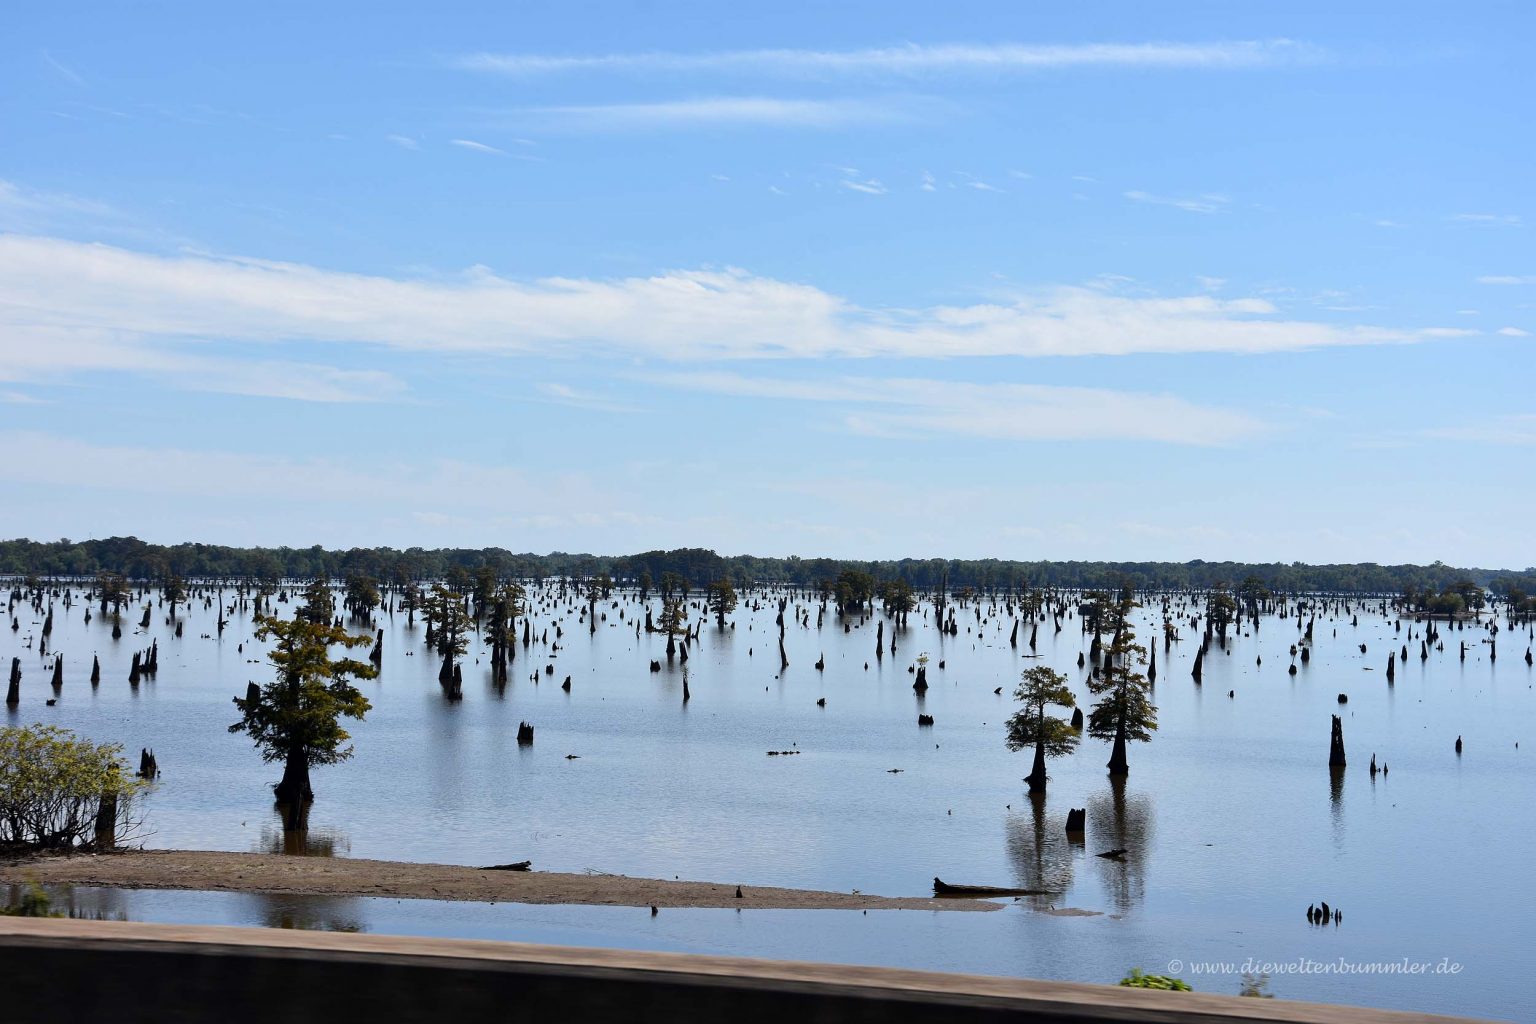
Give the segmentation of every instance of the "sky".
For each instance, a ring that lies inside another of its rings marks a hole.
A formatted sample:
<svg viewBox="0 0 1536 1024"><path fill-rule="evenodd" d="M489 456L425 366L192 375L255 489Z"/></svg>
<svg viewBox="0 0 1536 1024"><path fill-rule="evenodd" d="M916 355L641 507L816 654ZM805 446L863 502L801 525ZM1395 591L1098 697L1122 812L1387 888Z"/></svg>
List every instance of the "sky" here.
<svg viewBox="0 0 1536 1024"><path fill-rule="evenodd" d="M613 554L682 546L780 556L1411 562L1522 568L1536 561L1529 527L1536 496L1535 7L1522 3L589 3L17 3L8 5L0 54L0 535L308 546L462 546Z"/></svg>

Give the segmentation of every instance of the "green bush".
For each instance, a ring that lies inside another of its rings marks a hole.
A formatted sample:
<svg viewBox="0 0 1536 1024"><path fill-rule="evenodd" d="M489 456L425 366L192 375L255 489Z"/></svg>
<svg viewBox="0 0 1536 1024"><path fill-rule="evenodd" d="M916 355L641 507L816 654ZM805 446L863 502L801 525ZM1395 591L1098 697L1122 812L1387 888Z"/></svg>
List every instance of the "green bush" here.
<svg viewBox="0 0 1536 1024"><path fill-rule="evenodd" d="M146 785L129 772L119 744L97 744L55 726L0 727L0 845L56 850L90 848L95 844L99 812L109 813L113 836L121 840L139 824L130 814L133 798Z"/></svg>
<svg viewBox="0 0 1536 1024"><path fill-rule="evenodd" d="M1151 975L1143 973L1140 968L1135 968L1125 977L1120 980L1118 984L1125 987L1174 991L1193 991L1190 985L1180 979L1161 975Z"/></svg>

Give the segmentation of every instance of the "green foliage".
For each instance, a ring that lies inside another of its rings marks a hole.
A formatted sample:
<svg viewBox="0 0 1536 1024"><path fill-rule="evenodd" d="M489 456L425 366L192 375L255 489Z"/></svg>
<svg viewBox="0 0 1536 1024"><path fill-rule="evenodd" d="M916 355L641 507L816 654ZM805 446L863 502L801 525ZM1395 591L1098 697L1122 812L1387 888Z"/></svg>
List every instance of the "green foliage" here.
<svg viewBox="0 0 1536 1024"><path fill-rule="evenodd" d="M1257 613L1259 603L1271 597L1271 592L1255 574L1248 574L1238 588L1237 594L1244 608L1251 614Z"/></svg>
<svg viewBox="0 0 1536 1024"><path fill-rule="evenodd" d="M115 616L120 614L121 606L131 598L131 592L128 582L122 575L112 572L100 572L97 577L97 589L101 609L104 614L110 606Z"/></svg>
<svg viewBox="0 0 1536 1024"><path fill-rule="evenodd" d="M880 587L880 595L883 606L887 614L898 617L904 616L911 612L915 606L915 602L912 587L906 580L899 578L885 581Z"/></svg>
<svg viewBox="0 0 1536 1024"><path fill-rule="evenodd" d="M1233 621L1238 609L1236 601L1223 583L1219 583L1207 596L1207 616L1211 626L1223 636Z"/></svg>
<svg viewBox="0 0 1536 1024"><path fill-rule="evenodd" d="M128 805L145 784L133 776L121 756L122 748L116 744L98 744L55 726L36 725L29 727L0 727L0 846L11 844L50 849L89 847L94 843L97 815L104 797L117 799L117 823L127 823Z"/></svg>
<svg viewBox="0 0 1536 1024"><path fill-rule="evenodd" d="M259 688L255 701L245 697L233 698L242 718L228 728L231 733L247 733L268 763L286 759L299 750L310 764L332 764L348 759L353 752L341 718L362 719L372 705L349 680L373 678L378 672L371 664L347 658L332 661L330 647L356 648L370 645L371 637L350 635L342 628L298 618L290 621L259 615L255 632L257 639L277 639L268 659L275 670L275 678Z"/></svg>
<svg viewBox="0 0 1536 1024"><path fill-rule="evenodd" d="M497 587L498 581L495 569L490 566L482 566L475 572L472 593L472 603L476 620L482 618L489 606Z"/></svg>
<svg viewBox="0 0 1536 1024"><path fill-rule="evenodd" d="M1431 587L1418 588L1411 586L1404 588L1404 599L1410 608L1436 615L1458 616L1470 609L1481 610L1487 601L1484 589L1470 580L1462 579L1453 582L1437 592ZM1519 594L1523 601L1524 594L1515 586L1508 592L1512 596ZM1512 601L1512 610L1519 610Z"/></svg>
<svg viewBox="0 0 1536 1024"><path fill-rule="evenodd" d="M1046 757L1064 756L1076 749L1080 738L1068 722L1046 713L1046 707L1053 705L1069 708L1075 707L1075 697L1067 685L1067 678L1046 666L1034 666L1023 671L1021 685L1015 690L1014 698L1025 706L1008 719L1006 745L1014 752L1043 744Z"/></svg>
<svg viewBox="0 0 1536 1024"><path fill-rule="evenodd" d="M686 632L687 609L682 600L676 597L664 599L663 608L657 620L656 631L663 633L670 637L675 637Z"/></svg>
<svg viewBox="0 0 1536 1024"><path fill-rule="evenodd" d="M1113 740L1122 733L1126 740L1146 742L1157 727L1157 709L1151 698L1151 685L1145 676L1134 669L1146 662L1147 650L1135 642L1134 632L1128 621L1130 610L1137 606L1134 601L1124 597L1109 608L1107 621L1112 631L1112 641L1106 649L1105 663L1099 675L1088 680L1089 691L1100 698L1093 706L1088 717L1088 734L1098 739Z"/></svg>
<svg viewBox="0 0 1536 1024"><path fill-rule="evenodd" d="M1139 968L1135 968L1117 983L1121 986L1126 987L1171 991L1193 991L1190 985L1180 979L1169 976L1146 974Z"/></svg>
<svg viewBox="0 0 1536 1024"><path fill-rule="evenodd" d="M485 633L485 642L493 647L510 647L516 642L516 618L523 613L525 590L521 585L509 582L501 585L490 597L490 610Z"/></svg>
<svg viewBox="0 0 1536 1024"><path fill-rule="evenodd" d="M847 613L861 611L874 595L875 587L874 577L869 573L854 569L844 569L837 577L833 590L837 604L842 612Z"/></svg>
<svg viewBox="0 0 1536 1024"><path fill-rule="evenodd" d="M435 640L438 653L452 656L455 660L465 654L468 642L467 633L471 623L460 595L444 585L435 585L426 599L426 613L435 630Z"/></svg>
<svg viewBox="0 0 1536 1024"><path fill-rule="evenodd" d="M363 574L353 574L346 577L344 607L352 614L361 618L366 618L372 613L373 609L379 606L381 599L377 580L371 576Z"/></svg>
<svg viewBox="0 0 1536 1024"><path fill-rule="evenodd" d="M334 619L335 611L334 597L328 579L322 576L309 583L304 590L303 602L295 616L319 625L330 625Z"/></svg>
<svg viewBox="0 0 1536 1024"><path fill-rule="evenodd" d="M675 595L686 601L689 588L689 581L683 574L673 571L667 571L660 574L659 588L664 599L669 599Z"/></svg>
<svg viewBox="0 0 1536 1024"><path fill-rule="evenodd" d="M710 611L716 615L718 623L723 627L725 623L725 616L737 607L738 600L735 590L729 579L722 578L708 585L706 589Z"/></svg>

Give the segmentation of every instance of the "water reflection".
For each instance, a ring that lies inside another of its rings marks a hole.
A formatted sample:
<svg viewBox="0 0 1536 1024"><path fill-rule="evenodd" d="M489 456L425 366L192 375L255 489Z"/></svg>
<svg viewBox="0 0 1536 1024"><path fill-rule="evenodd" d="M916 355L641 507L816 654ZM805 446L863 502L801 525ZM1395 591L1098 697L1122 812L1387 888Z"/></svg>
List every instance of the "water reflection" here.
<svg viewBox="0 0 1536 1024"><path fill-rule="evenodd" d="M252 910L251 916L263 927L284 929L341 932L362 932L367 930L365 922L366 913L362 901L356 897L304 896L264 893L252 893L242 897Z"/></svg>
<svg viewBox="0 0 1536 1024"><path fill-rule="evenodd" d="M43 912L40 916L52 916L83 920L126 921L128 917L127 893L121 890L89 888L77 888L70 886L37 886L34 882L0 886L0 902L9 912L27 904ZM45 895L42 901L37 900L35 891L40 888Z"/></svg>
<svg viewBox="0 0 1536 1024"><path fill-rule="evenodd" d="M302 820L302 827L295 829L285 827L286 822L283 814L279 809L273 822L263 825L258 842L252 852L325 858L348 855L351 847L350 837L345 833L332 828L324 827L313 829L309 827L307 813Z"/></svg>
<svg viewBox="0 0 1536 1024"><path fill-rule="evenodd" d="M1046 793L1029 793L1030 810L1028 814L1013 812L1005 821L1007 851L1018 887L1045 890L1045 895L1024 897L1031 909L1044 910L1057 906L1072 884L1074 871L1073 859L1074 849L1064 829L1065 813L1049 828L1046 811Z"/></svg>
<svg viewBox="0 0 1536 1024"><path fill-rule="evenodd" d="M1154 833L1152 803L1146 794L1127 795L1125 777L1110 776L1108 780L1108 793L1102 792L1088 799L1087 824L1090 834L1089 851L1107 897L1119 913L1126 913L1145 899L1148 846ZM1112 851L1124 851L1114 857L1097 856Z"/></svg>
<svg viewBox="0 0 1536 1024"><path fill-rule="evenodd" d="M1335 844L1341 844L1344 837L1345 827L1343 797L1344 788L1345 766L1330 766L1330 807L1332 823L1332 833Z"/></svg>

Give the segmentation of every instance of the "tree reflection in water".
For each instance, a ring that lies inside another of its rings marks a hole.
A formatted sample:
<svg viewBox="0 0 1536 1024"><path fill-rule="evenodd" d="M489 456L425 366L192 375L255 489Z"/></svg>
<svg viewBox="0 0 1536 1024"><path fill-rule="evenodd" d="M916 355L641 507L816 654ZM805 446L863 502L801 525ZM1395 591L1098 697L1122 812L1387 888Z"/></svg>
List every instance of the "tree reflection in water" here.
<svg viewBox="0 0 1536 1024"><path fill-rule="evenodd" d="M1046 810L1046 792L1028 793L1029 813L1013 812L1005 821L1007 851L1018 887L1044 890L1044 895L1023 897L1022 901L1033 910L1048 910L1060 906L1063 897L1072 885L1074 870L1073 860L1074 850L1064 830L1065 809L1055 822L1048 824Z"/></svg>
<svg viewBox="0 0 1536 1024"><path fill-rule="evenodd" d="M49 885L42 887L48 898L46 909L49 915L81 920L128 921L125 898L122 891L106 888ZM13 910L21 905L35 883L23 883L0 886L0 906Z"/></svg>
<svg viewBox="0 0 1536 1024"><path fill-rule="evenodd" d="M262 927L286 929L340 932L362 932L367 930L363 922L363 907L357 897L305 896L269 893L252 893L247 896L253 902L256 918Z"/></svg>
<svg viewBox="0 0 1536 1024"><path fill-rule="evenodd" d="M330 828L310 829L307 810L300 816L298 828L285 828L286 807L279 805L275 809L275 821L263 826L255 852L293 856L326 857L345 856L350 850L350 838L345 834Z"/></svg>
<svg viewBox="0 0 1536 1024"><path fill-rule="evenodd" d="M1143 793L1127 796L1125 776L1109 776L1108 792L1089 797L1087 808L1088 853L1101 879L1107 897L1119 913L1125 913L1141 903L1145 896L1145 873L1148 849L1154 834L1153 811L1150 799ZM1125 850L1119 858L1104 858L1096 855L1113 850Z"/></svg>
<svg viewBox="0 0 1536 1024"><path fill-rule="evenodd" d="M250 893L247 897L254 902L256 916L264 927L306 930L349 932L364 931L360 901L354 897L308 896L266 893ZM302 817L299 830L284 828L285 808L278 807L272 822L263 827L256 852L286 856L327 857L344 856L350 849L350 840L346 835L331 829L310 829L307 813Z"/></svg>
<svg viewBox="0 0 1536 1024"><path fill-rule="evenodd" d="M1336 845L1342 844L1345 829L1343 807L1344 784L1345 766L1330 766L1330 800L1332 824L1332 836Z"/></svg>

